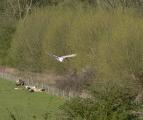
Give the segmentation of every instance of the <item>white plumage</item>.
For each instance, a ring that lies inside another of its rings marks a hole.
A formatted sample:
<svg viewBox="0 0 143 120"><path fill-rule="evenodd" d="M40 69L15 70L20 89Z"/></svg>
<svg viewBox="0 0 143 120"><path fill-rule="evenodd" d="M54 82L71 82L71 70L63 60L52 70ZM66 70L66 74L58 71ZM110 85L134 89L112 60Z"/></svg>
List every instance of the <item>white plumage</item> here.
<svg viewBox="0 0 143 120"><path fill-rule="evenodd" d="M47 54L50 56L54 57L57 61L62 62L67 58L75 57L76 55L77 54L73 54L62 56L58 56L51 54Z"/></svg>

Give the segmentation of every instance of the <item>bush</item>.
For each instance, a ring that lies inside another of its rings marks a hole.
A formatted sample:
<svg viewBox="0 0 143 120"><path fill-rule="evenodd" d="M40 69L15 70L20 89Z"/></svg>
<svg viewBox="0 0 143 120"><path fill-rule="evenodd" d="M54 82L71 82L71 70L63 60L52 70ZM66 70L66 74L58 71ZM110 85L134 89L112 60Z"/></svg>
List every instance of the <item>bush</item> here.
<svg viewBox="0 0 143 120"><path fill-rule="evenodd" d="M98 91L96 87L92 93L92 97L90 98L74 98L66 103L63 107L65 114L67 120L107 120L138 120L138 118L130 112L138 107L131 101L134 99L135 95L128 90L129 89L118 87L117 85L115 86L104 85L104 87L101 87Z"/></svg>
<svg viewBox="0 0 143 120"><path fill-rule="evenodd" d="M77 92L75 93L80 93L82 90L87 89L92 85L93 81L95 78L95 70L94 70L90 67L88 67L84 69L80 72L75 71L77 70L71 71L66 75L62 78L56 80L56 84L55 84L57 88L64 90L67 92L72 91Z"/></svg>

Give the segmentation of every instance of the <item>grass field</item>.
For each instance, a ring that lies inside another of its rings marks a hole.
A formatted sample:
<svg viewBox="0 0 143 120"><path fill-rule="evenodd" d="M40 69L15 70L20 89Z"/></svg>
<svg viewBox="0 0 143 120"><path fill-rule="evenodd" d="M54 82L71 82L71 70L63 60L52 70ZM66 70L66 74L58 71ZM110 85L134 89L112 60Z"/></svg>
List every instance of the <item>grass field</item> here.
<svg viewBox="0 0 143 120"><path fill-rule="evenodd" d="M58 115L56 114L60 114L60 110L59 109L60 105L62 105L64 101L62 98L54 97L56 96L51 96L46 93L29 93L28 91L24 90L14 90L15 86L15 83L13 82L0 79L0 120L58 120Z"/></svg>

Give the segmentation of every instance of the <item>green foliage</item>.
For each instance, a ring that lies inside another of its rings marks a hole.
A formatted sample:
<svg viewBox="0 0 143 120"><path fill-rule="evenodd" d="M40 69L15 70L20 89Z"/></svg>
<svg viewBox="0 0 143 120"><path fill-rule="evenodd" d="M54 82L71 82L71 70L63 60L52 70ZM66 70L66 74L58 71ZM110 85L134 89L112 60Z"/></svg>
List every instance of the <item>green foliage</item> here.
<svg viewBox="0 0 143 120"><path fill-rule="evenodd" d="M0 17L0 22L1 20L0 27L0 64L2 65L6 65L8 60L7 59L8 50L9 50L12 38L12 35L15 31L15 20L11 19L8 17Z"/></svg>
<svg viewBox="0 0 143 120"><path fill-rule="evenodd" d="M63 107L63 108L65 112L65 118L68 120L109 120L138 120L138 118L131 114L131 111L137 108L137 104L136 106L132 101L134 97L134 95L132 92L125 88L122 88L116 85L113 86L108 84L109 85L101 85L103 86L99 88L101 89L94 88L92 95L90 98L74 98L70 101L67 102Z"/></svg>
<svg viewBox="0 0 143 120"><path fill-rule="evenodd" d="M20 22L17 28L16 34L14 35L12 45L11 43L10 55L15 66L21 69L29 69L33 71L45 71L50 70L60 72L64 72L70 69L75 69L80 70L87 66L91 66L96 69L97 73L98 79L119 80L126 80L133 79L131 76L139 71L140 71L142 64L143 66L142 41L143 37L142 33L143 29L142 21L142 17L137 16L135 12L129 9L123 12L122 10L118 9L113 13L102 10L96 10L92 8L82 8L81 6L77 6L78 9L65 8L59 7L45 9L41 10L41 9L27 17L25 23ZM56 55L63 55L73 53L77 53L77 57L70 59L63 63L59 63L55 60L47 55L47 53L52 53Z"/></svg>

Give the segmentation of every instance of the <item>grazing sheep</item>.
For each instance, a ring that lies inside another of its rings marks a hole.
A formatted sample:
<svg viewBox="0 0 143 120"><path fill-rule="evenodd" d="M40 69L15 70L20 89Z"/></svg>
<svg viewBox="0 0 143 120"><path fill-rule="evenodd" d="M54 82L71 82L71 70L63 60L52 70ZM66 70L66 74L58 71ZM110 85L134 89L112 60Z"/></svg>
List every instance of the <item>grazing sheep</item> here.
<svg viewBox="0 0 143 120"><path fill-rule="evenodd" d="M40 92L42 91L34 86L30 87L36 92Z"/></svg>
<svg viewBox="0 0 143 120"><path fill-rule="evenodd" d="M39 90L43 92L46 90L43 88L41 89Z"/></svg>
<svg viewBox="0 0 143 120"><path fill-rule="evenodd" d="M34 88L35 90L35 86L25 86L26 90L28 90L30 92L35 92Z"/></svg>
<svg viewBox="0 0 143 120"><path fill-rule="evenodd" d="M46 90L43 88L38 89L40 88L36 88L36 86L31 86L31 89L33 89L35 93L36 92L42 92Z"/></svg>
<svg viewBox="0 0 143 120"><path fill-rule="evenodd" d="M35 91L36 87L37 86L30 86L32 90L33 88Z"/></svg>
<svg viewBox="0 0 143 120"><path fill-rule="evenodd" d="M20 79L16 81L16 85L19 86L24 86L25 85L25 81L24 81Z"/></svg>
<svg viewBox="0 0 143 120"><path fill-rule="evenodd" d="M30 92L36 92L32 89L27 90Z"/></svg>
<svg viewBox="0 0 143 120"><path fill-rule="evenodd" d="M25 86L26 90L32 89L30 87L30 86Z"/></svg>
<svg viewBox="0 0 143 120"><path fill-rule="evenodd" d="M46 90L44 88L38 89L40 88L36 88L36 86L25 86L26 90L28 90L30 92L44 92Z"/></svg>

